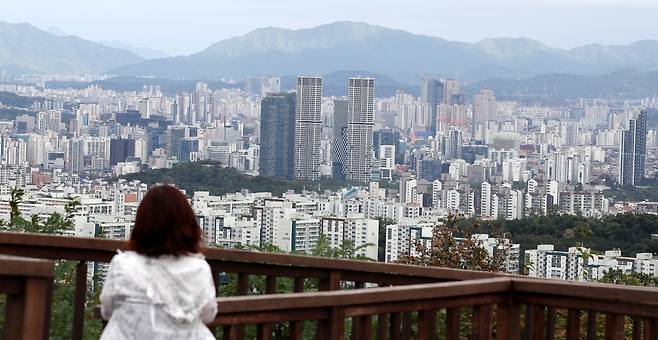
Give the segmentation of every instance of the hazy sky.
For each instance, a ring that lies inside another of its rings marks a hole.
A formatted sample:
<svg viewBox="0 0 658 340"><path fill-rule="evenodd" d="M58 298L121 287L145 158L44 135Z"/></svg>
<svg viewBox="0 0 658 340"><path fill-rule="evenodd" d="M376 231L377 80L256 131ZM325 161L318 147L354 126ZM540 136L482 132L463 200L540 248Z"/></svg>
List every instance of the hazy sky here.
<svg viewBox="0 0 658 340"><path fill-rule="evenodd" d="M163 50L171 54L189 54L199 51L220 40L244 34L255 28L269 26L292 28L309 27L340 20L360 21L444 38L450 40L477 41L487 37L529 37L557 47L570 47L595 42L609 44L625 44L642 39L658 39L658 1L654 0L377 0L232 0L0 0L0 21L31 23L43 29L54 26L68 33L95 41L115 41Z"/></svg>

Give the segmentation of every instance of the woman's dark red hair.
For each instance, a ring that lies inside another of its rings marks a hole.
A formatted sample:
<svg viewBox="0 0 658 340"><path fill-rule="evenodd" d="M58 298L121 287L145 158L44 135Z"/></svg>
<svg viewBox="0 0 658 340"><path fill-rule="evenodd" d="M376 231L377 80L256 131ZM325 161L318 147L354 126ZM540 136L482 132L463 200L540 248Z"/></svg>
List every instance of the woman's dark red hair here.
<svg viewBox="0 0 658 340"><path fill-rule="evenodd" d="M178 189L169 185L158 185L151 188L146 194L139 206L130 240L130 249L143 255L156 257L162 255L172 255L177 256L201 252L202 235L193 210L184 194Z"/></svg>

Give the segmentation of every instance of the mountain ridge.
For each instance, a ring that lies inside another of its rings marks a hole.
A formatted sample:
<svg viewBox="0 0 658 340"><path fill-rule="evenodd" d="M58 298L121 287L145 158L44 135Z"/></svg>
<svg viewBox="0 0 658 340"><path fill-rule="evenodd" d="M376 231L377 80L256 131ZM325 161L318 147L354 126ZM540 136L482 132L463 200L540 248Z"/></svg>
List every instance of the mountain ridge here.
<svg viewBox="0 0 658 340"><path fill-rule="evenodd" d="M73 74L88 72L100 73L112 68L127 64L132 64L145 60L128 50L112 48L95 42L82 39L74 35L58 36L38 28L28 23L20 23L16 24L0 21L0 69L5 69L13 72L28 73Z"/></svg>
<svg viewBox="0 0 658 340"><path fill-rule="evenodd" d="M276 27L258 28L246 34L216 42L200 52L185 56L153 60L120 67L111 71L119 75L145 75L169 78L239 78L262 74L329 73L337 70L356 69L366 70L392 76L397 73L408 80L421 75L451 76L455 74L472 74L488 65L499 69L500 75L506 75L500 70L509 69L507 77L557 72L584 74L603 74L620 68L631 67L646 71L658 70L658 41L646 39L627 45L612 45L592 44L566 49L551 47L539 41L527 38L486 38L474 43L461 42L358 22L340 21L309 28L291 29Z"/></svg>

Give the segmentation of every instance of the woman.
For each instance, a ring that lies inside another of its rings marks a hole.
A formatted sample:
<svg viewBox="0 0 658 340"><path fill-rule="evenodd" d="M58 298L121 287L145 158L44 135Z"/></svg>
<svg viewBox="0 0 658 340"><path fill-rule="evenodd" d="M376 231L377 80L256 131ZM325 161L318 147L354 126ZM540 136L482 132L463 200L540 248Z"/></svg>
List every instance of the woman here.
<svg viewBox="0 0 658 340"><path fill-rule="evenodd" d="M119 252L111 261L100 298L102 318L109 321L101 337L102 340L126 339L215 339L205 324L213 320L217 311L215 296L215 287L209 266L201 253L201 232L194 213L185 196L176 187L161 185L149 189L138 209L129 244L130 251Z"/></svg>

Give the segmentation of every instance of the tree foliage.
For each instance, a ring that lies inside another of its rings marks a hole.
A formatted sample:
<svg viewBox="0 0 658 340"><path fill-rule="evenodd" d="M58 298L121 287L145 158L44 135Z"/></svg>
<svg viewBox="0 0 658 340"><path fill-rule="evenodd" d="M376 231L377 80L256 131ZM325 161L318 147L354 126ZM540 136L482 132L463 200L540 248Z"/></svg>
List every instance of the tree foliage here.
<svg viewBox="0 0 658 340"><path fill-rule="evenodd" d="M503 246L491 256L483 246L481 241L473 237L478 228L477 224L472 225L472 228L464 228L461 224L457 223L459 219L455 214L446 218L445 223L435 225L433 229L429 247L421 242L416 243L415 254L409 254L402 256L398 262L408 264L452 268L486 271L501 271L505 269L505 259L509 251Z"/></svg>
<svg viewBox="0 0 658 340"><path fill-rule="evenodd" d="M328 179L322 179L318 181L294 181L262 176L250 176L240 173L237 169L221 167L221 164L208 161L201 162L188 162L175 164L171 169L152 169L133 174L122 176L125 180L138 180L150 185L157 183L175 184L176 186L189 192L198 191L208 191L214 195L238 192L244 189L254 192L270 192L277 197L290 190L299 192L305 189L309 190L328 189L335 190L350 185L350 183Z"/></svg>
<svg viewBox="0 0 658 340"><path fill-rule="evenodd" d="M658 240L651 240L651 234L658 234L658 216L649 214L627 213L615 215L607 215L601 218L589 218L577 215L555 214L531 216L516 220L501 220L481 222L481 232L496 233L504 233L516 243L520 244L522 252L527 249L533 249L540 244L554 244L557 249L566 249L573 246L583 245L589 248L601 251L611 249L620 249L624 255L633 256L639 252L647 252L654 253L658 252ZM474 223L471 219L465 223Z"/></svg>

